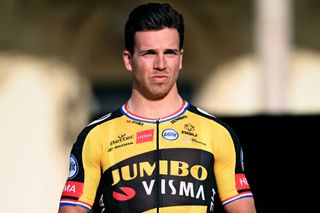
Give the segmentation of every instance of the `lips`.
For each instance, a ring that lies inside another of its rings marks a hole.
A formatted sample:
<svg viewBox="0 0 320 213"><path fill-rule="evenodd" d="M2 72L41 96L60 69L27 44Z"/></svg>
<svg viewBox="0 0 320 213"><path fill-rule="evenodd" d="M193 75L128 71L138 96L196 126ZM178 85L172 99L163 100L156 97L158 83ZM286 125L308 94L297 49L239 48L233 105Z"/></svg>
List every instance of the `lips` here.
<svg viewBox="0 0 320 213"><path fill-rule="evenodd" d="M168 78L168 76L164 75L155 75L151 77L154 78L158 78L163 79L164 78Z"/></svg>
<svg viewBox="0 0 320 213"><path fill-rule="evenodd" d="M159 83L165 82L168 78L168 76L164 75L155 75L151 77L154 82Z"/></svg>

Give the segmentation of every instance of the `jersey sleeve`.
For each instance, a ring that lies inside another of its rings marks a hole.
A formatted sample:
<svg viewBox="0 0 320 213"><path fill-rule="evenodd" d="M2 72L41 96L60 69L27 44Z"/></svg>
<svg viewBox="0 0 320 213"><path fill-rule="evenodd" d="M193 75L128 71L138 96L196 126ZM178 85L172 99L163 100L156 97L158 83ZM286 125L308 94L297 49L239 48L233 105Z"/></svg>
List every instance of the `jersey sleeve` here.
<svg viewBox="0 0 320 213"><path fill-rule="evenodd" d="M100 167L102 149L101 136L99 126L93 127L86 127L79 135L76 142L73 145L70 156L69 165L69 175L63 190L60 202L60 206L81 206L89 210L90 210L92 206L95 199L96 192L100 181L101 175L101 165Z"/></svg>
<svg viewBox="0 0 320 213"><path fill-rule="evenodd" d="M236 135L231 128L225 125L220 128L218 132L216 140L220 140L218 144L215 151L215 161L214 170L216 178L220 199L223 205L227 205L227 204L239 199L246 197L253 197L252 193L244 172L243 159L243 155L241 146L239 141Z"/></svg>

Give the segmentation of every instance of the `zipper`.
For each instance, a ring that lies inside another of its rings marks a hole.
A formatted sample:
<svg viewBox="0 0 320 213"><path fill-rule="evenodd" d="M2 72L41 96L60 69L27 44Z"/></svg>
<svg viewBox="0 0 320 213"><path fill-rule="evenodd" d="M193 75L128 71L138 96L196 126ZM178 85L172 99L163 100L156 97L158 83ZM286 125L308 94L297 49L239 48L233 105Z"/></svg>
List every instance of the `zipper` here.
<svg viewBox="0 0 320 213"><path fill-rule="evenodd" d="M161 158L161 155L159 145L159 119L156 119L156 160L156 182L156 201L157 213L159 213L159 205L161 201L160 198L161 194L160 179L160 167L159 162Z"/></svg>

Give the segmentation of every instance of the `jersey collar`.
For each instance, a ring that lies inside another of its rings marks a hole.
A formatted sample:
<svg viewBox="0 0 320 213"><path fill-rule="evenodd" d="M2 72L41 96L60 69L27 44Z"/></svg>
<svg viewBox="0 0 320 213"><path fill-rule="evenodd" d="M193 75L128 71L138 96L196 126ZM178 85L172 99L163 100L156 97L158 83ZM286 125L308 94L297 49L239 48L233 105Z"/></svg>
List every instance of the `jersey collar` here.
<svg viewBox="0 0 320 213"><path fill-rule="evenodd" d="M123 105L121 108L121 112L128 117L134 120L143 121L141 122L156 123L157 121L159 122L163 122L174 119L174 118L178 117L183 114L184 114L188 107L189 107L189 103L188 102L184 100L182 105L180 109L176 112L172 114L162 118L157 119L155 118L148 118L137 115L133 113L129 112L127 105L127 103L123 104Z"/></svg>

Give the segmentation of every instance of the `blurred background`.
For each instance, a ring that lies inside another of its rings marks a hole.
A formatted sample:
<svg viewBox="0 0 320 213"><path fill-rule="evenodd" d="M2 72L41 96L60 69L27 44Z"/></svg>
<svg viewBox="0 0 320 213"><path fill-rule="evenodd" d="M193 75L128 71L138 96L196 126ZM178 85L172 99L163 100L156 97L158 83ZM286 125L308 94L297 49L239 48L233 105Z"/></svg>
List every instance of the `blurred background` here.
<svg viewBox="0 0 320 213"><path fill-rule="evenodd" d="M319 188L318 179L316 174L319 161L316 144L319 140L320 106L320 0L211 0L191 1L185 0L167 1L185 16L185 26L184 67L178 83L182 96L187 100L224 120L236 131L243 146L247 176L255 196L258 212L274 213L293 212L320 212L316 199ZM0 0L0 164L1 212L57 212L60 195L67 177L69 153L72 145L81 129L91 121L119 107L129 97L131 80L122 63L123 39L123 28L129 12L137 5L148 1L130 0L105 1L99 0Z"/></svg>

